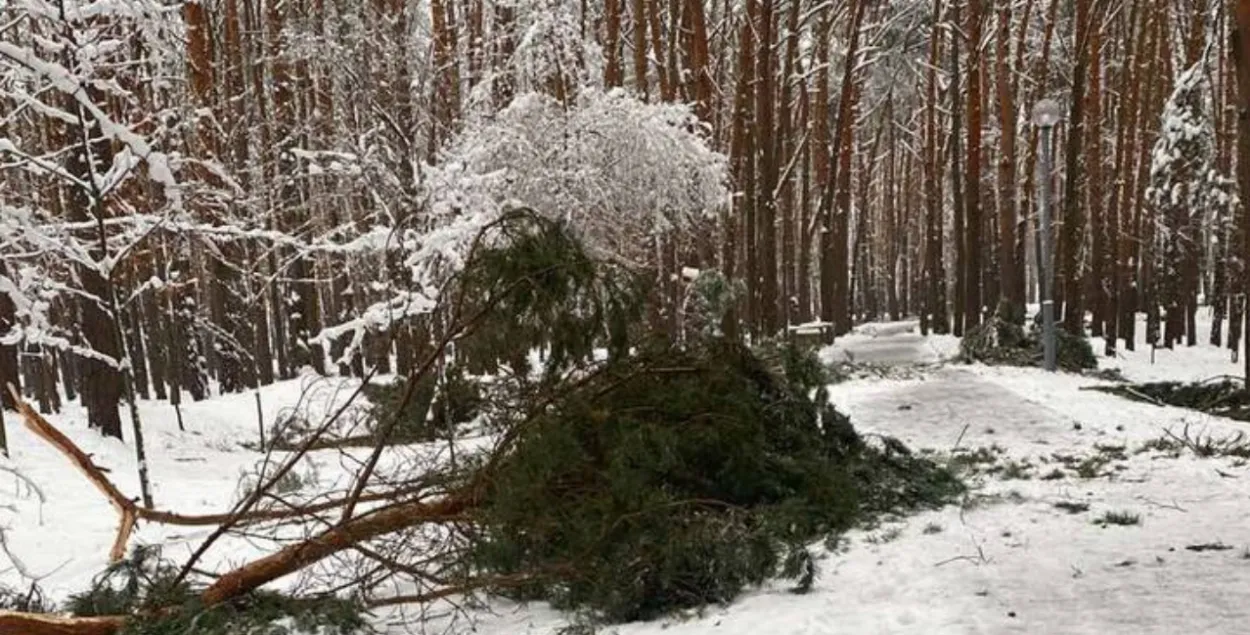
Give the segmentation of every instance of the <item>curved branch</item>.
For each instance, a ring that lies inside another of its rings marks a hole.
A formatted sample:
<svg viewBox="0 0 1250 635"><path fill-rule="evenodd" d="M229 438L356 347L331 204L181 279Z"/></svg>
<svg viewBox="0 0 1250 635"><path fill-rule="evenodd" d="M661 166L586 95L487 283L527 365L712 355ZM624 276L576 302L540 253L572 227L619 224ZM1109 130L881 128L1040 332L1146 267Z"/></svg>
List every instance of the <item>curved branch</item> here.
<svg viewBox="0 0 1250 635"><path fill-rule="evenodd" d="M124 496L93 461L66 436L50 424L29 406L11 382L7 386L27 427L32 433L48 442L62 452L105 496L121 517L122 522L110 553L110 562L118 562L124 557L126 544L134 525L138 508L134 502Z"/></svg>

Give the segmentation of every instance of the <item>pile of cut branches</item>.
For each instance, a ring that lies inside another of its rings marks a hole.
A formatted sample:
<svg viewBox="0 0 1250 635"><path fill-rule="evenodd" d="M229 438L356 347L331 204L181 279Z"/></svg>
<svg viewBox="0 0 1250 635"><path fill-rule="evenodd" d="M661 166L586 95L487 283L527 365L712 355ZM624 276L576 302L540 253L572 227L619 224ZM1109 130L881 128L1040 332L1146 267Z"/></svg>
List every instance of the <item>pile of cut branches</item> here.
<svg viewBox="0 0 1250 635"><path fill-rule="evenodd" d="M1196 382L1177 382L1173 381L1138 383L1126 383L1108 386L1094 386L1089 389L1117 395L1132 400L1156 405L1181 407L1241 421L1250 421L1250 391L1246 390L1243 379L1231 376L1219 376Z"/></svg>
<svg viewBox="0 0 1250 635"><path fill-rule="evenodd" d="M1043 362L1043 344L1039 325L1035 323L1027 330L1020 324L995 314L980 325L969 329L960 342L960 360L967 362L978 362L991 365L1022 366L1041 366ZM1086 337L1069 333L1061 327L1056 328L1056 363L1058 368L1070 372L1080 372L1097 367L1097 359Z"/></svg>

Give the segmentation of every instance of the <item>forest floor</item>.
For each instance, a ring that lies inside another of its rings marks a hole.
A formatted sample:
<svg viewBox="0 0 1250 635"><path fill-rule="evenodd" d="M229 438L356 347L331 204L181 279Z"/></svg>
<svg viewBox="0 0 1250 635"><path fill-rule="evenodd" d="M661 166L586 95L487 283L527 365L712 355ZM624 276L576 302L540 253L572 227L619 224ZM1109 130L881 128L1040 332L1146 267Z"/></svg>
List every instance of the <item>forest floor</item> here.
<svg viewBox="0 0 1250 635"><path fill-rule="evenodd" d="M1250 466L1232 457L1201 458L1188 451L1142 450L1170 433L1221 437L1245 430L1247 425L1187 410L1133 402L1086 388L1103 380L1034 370L943 363L958 348L956 339L921 337L911 323L865 325L821 354L827 360L869 365L875 370L831 387L831 397L861 432L896 436L911 448L964 465L974 487L961 504L852 532L834 547L816 546L819 570L812 592L795 596L784 582L754 590L731 605L662 621L612 626L604 631L624 635L940 633L1237 633L1250 623ZM59 454L7 419L12 459L0 463L29 477L45 498L0 472L0 524L8 551L22 560L21 572L0 553L0 583L21 586L23 573L35 577L53 600L85 588L104 564L118 521L106 502ZM256 404L251 394L223 397L182 407L186 431L179 431L171 406L155 402L143 404L157 506L186 513L221 512L237 496L239 478L262 458L239 444L256 438ZM438 633L475 628L480 635L551 634L569 623L569 617L546 607L497 601L466 618L379 613L375 623L385 633ZM1147 349L1100 362L1136 381L1164 379L1197 380L1240 371L1225 351L1202 345L1194 350L1158 351L1153 365ZM81 412L72 408L49 419L94 457L126 493L138 492L131 447L87 431ZM271 422L304 394L315 407L328 408L349 384L305 378L261 391L262 413ZM164 546L165 556L179 561L211 530L144 525L134 541ZM351 455L335 451L314 456L318 468L305 474L305 487L341 485L351 472ZM263 553L263 542L241 540L227 544L204 568L221 569Z"/></svg>

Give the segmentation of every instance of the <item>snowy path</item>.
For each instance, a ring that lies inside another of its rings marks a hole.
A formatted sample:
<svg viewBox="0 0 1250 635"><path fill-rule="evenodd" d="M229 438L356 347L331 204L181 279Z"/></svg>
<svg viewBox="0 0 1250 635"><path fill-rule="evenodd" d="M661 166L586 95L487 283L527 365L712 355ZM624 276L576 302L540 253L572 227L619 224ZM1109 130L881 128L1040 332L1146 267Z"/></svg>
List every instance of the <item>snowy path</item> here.
<svg viewBox="0 0 1250 635"><path fill-rule="evenodd" d="M1169 458L1132 452L1145 442L1160 436L1164 425L1178 431L1185 421L1207 426L1217 434L1233 433L1238 426L1178 410L1130 403L1079 388L1092 382L1073 376L1051 376L1028 370L946 367L925 381L892 383L838 390L835 399L862 429L896 435L914 447L935 449L1003 447L1001 460L1032 464L1028 480L988 480L979 494L1004 497L1008 502L963 512L955 509L908 521L901 540L868 550L877 557L878 574L871 573L870 554L851 551L841 571L855 570L870 580L885 580L890 589L868 582L900 603L894 611L923 613L926 606L938 609L913 624L874 623L873 632L1030 633L1241 633L1250 617L1250 492L1247 469L1225 459ZM1054 457L1082 460L1102 455L1100 448L1125 449L1125 460L1110 460L1099 478L1079 478ZM1090 521L1109 510L1140 515L1141 525L1098 527ZM1058 501L1089 505L1089 511L1070 515L1053 507ZM1185 547L1206 544L1227 545L1224 551L1192 552ZM934 537L919 530L930 522L948 528ZM816 633L870 632L836 627ZM1042 480L1054 469L1063 471L1061 478ZM953 606L960 617L948 621ZM835 590L839 582L825 580Z"/></svg>
<svg viewBox="0 0 1250 635"><path fill-rule="evenodd" d="M884 366L892 366L935 363L951 355L950 340L943 341L920 335L917 321L873 323L860 326L851 334L838 338L834 345L820 353L826 362L851 362Z"/></svg>

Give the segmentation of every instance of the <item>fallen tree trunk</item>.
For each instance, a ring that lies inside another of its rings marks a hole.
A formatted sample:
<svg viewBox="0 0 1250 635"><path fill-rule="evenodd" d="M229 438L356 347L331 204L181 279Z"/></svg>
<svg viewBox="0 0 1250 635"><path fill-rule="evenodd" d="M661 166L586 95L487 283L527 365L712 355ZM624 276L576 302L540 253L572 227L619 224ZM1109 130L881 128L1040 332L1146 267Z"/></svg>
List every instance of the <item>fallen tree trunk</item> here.
<svg viewBox="0 0 1250 635"><path fill-rule="evenodd" d="M472 504L471 496L451 495L434 503L417 502L398 505L358 517L329 529L319 535L252 562L223 575L204 591L200 598L205 606L210 606L252 591L267 583L300 570L322 559L351 547L355 544L421 524L438 523L463 519Z"/></svg>
<svg viewBox="0 0 1250 635"><path fill-rule="evenodd" d="M474 503L471 496L451 496L432 503L409 503L397 505L356 518L344 524L336 526L306 541L288 547L223 575L201 593L200 599L204 607L213 606L253 591L266 584L362 542L417 525L461 520ZM126 623L125 616L67 618L36 614L0 611L0 635L116 635ZM468 590L462 587L453 587L447 590L431 593L430 598L444 597Z"/></svg>
<svg viewBox="0 0 1250 635"><path fill-rule="evenodd" d="M69 618L48 615L20 613L0 610L0 635L114 635L121 630L125 623L126 618L119 616Z"/></svg>
<svg viewBox="0 0 1250 635"><path fill-rule="evenodd" d="M397 503L338 524L310 539L288 547L222 575L201 593L203 606L212 606L254 591L260 587L362 542L418 525L463 520L476 502L476 487L468 485L434 502ZM255 522L293 518L342 507L348 499L340 499L284 510L265 510L250 512L244 516L233 514L189 516L142 507L121 492L87 454L15 394L19 409L27 428L61 452L102 492L121 517L121 525L109 557L115 562L123 557L128 539L138 519L177 525L217 525L227 522ZM115 635L126 625L126 616L66 617L0 611L0 635ZM398 490L360 495L354 498L355 503L398 499L425 489L419 485ZM454 586L428 594L430 598L444 597L466 591L465 587Z"/></svg>

